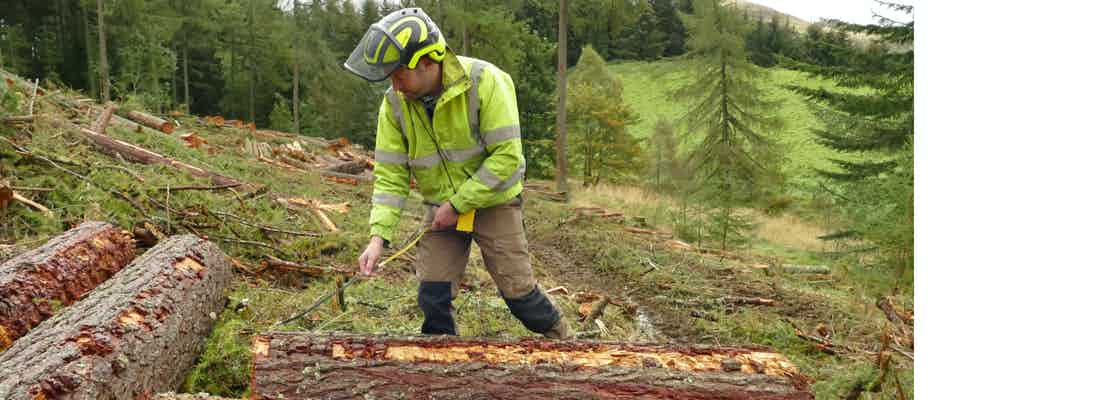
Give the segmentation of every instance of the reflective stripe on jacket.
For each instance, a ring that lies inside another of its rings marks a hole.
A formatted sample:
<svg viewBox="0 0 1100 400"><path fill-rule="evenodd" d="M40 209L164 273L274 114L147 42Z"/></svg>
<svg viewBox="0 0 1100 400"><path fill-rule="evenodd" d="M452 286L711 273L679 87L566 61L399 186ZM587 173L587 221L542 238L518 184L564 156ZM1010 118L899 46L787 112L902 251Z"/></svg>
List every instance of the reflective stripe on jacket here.
<svg viewBox="0 0 1100 400"><path fill-rule="evenodd" d="M420 192L427 201L439 203L449 200L459 213L494 206L512 199L521 192L525 165L520 136L520 125L513 81L509 75L490 63L476 59L458 56L449 51L442 64L443 89L431 120L420 101L405 99L391 87L380 107L377 127L375 180L370 219L371 233L391 242L409 191L410 176L415 177Z"/></svg>

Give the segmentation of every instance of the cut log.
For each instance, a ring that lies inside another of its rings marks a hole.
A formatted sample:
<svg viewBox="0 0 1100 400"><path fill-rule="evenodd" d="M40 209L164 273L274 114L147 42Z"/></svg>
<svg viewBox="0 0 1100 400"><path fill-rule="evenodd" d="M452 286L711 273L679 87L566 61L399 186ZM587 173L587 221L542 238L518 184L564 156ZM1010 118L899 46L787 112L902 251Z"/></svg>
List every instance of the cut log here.
<svg viewBox="0 0 1100 400"><path fill-rule="evenodd" d="M126 113L126 117L145 126L155 129L167 134L171 134L174 129L174 125L170 122L160 118L137 111L130 111Z"/></svg>
<svg viewBox="0 0 1100 400"><path fill-rule="evenodd" d="M796 265L788 264L782 266L782 270L787 273L796 274L828 274L831 272L829 267L822 265Z"/></svg>
<svg viewBox="0 0 1100 400"><path fill-rule="evenodd" d="M117 109L117 106L113 105L109 105L105 107L96 121L91 127L90 130L96 133L101 134L105 134L106 129L111 120L112 117Z"/></svg>
<svg viewBox="0 0 1100 400"><path fill-rule="evenodd" d="M157 393L173 390L179 385L203 348L203 342L226 299L225 293L231 274L226 257L216 245L191 235L182 235L169 238L147 252L83 299L41 324L0 356L0 399L44 399L67 398L92 399L123 399L148 398Z"/></svg>
<svg viewBox="0 0 1100 400"><path fill-rule="evenodd" d="M355 175L362 173L362 172L374 169L374 163L368 159L358 159L350 161L342 162L325 168L326 171Z"/></svg>
<svg viewBox="0 0 1100 400"><path fill-rule="evenodd" d="M43 246L20 255L0 265L0 351L7 349L16 340L56 312L55 308L69 305L126 266L136 256L133 242L129 234L103 222L87 222L52 239Z"/></svg>
<svg viewBox="0 0 1100 400"><path fill-rule="evenodd" d="M16 116L6 117L1 120L3 124L7 125L11 125L26 124L33 123L36 116L34 115L26 115L24 116Z"/></svg>
<svg viewBox="0 0 1100 400"><path fill-rule="evenodd" d="M326 180L343 184L358 185L373 182L373 174L369 171L361 175L355 175L329 171L321 170L320 173Z"/></svg>
<svg viewBox="0 0 1100 400"><path fill-rule="evenodd" d="M718 347L538 340L531 339L512 342L476 338L436 337L391 338L340 333L309 333L279 332L261 335L253 339L253 373L251 389L252 399L363 399L428 399L514 399L519 398L568 399L813 399L807 381L787 359L764 347Z"/></svg>
<svg viewBox="0 0 1100 400"><path fill-rule="evenodd" d="M55 118L50 120L55 127L71 130L85 137L99 151L112 157L117 154L128 160L145 164L164 164L187 172L195 176L210 178L216 185L244 184L238 180L202 169L183 162L172 159L135 145L112 138L75 125L66 120Z"/></svg>

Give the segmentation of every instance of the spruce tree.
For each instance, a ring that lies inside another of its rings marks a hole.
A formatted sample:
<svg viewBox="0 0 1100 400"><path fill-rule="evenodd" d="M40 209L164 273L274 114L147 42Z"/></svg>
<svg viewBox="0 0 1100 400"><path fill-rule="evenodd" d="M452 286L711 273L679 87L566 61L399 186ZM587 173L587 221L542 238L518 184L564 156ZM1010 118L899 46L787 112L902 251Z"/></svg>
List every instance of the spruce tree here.
<svg viewBox="0 0 1100 400"><path fill-rule="evenodd" d="M758 83L763 77L763 72L749 62L744 47L745 22L736 11L724 6L717 0L698 0L695 5L696 16L690 23L689 55L696 61L695 81L678 91L678 96L691 104L682 120L687 126L686 134L701 137L702 141L690 151L689 162L695 176L694 197L722 211L713 218L722 247L742 237L748 221L734 212L735 207L765 198L781 185L781 151L773 136L780 127L780 121L768 112L777 108L777 104L766 99Z"/></svg>
<svg viewBox="0 0 1100 400"><path fill-rule="evenodd" d="M787 59L785 65L822 77L830 78L838 84L839 89L790 87L805 96L816 109L824 128L816 132L819 143L850 156L843 160L834 160L834 169L819 172L830 181L825 189L836 195L852 224L851 230L864 239L873 242L895 259L900 267L911 266L913 242L913 144L914 135L913 22L899 23L883 19L877 25L858 25L835 21L828 21L840 34L863 33L875 38L876 44L865 49L832 46L826 65L811 64ZM881 3L892 9L912 13L912 6ZM838 41L826 33L819 40Z"/></svg>

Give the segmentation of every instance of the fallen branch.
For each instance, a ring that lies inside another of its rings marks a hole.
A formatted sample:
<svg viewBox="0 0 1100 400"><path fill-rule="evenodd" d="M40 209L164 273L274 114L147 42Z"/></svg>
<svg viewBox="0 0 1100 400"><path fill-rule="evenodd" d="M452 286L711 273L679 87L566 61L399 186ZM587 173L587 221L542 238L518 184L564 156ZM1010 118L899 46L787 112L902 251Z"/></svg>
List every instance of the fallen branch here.
<svg viewBox="0 0 1100 400"><path fill-rule="evenodd" d="M727 304L738 305L755 305L772 306L776 304L776 300L758 297L749 297L731 296L724 299Z"/></svg>
<svg viewBox="0 0 1100 400"><path fill-rule="evenodd" d="M285 271L290 271L299 272L314 276L322 276L336 274L348 276L353 276L355 272L309 265L283 260L269 255L265 255L265 260L261 262L261 267L257 272L272 268Z"/></svg>
<svg viewBox="0 0 1100 400"><path fill-rule="evenodd" d="M188 186L168 187L164 190L173 191L198 190L212 191L221 190L225 189L238 187L242 185L242 183L236 183L232 184L229 184L213 186Z"/></svg>
<svg viewBox="0 0 1100 400"><path fill-rule="evenodd" d="M53 215L50 209L34 201L23 196L17 192L12 191L12 198L17 201L24 204L31 208L39 211L48 217L52 217Z"/></svg>
<svg viewBox="0 0 1100 400"><path fill-rule="evenodd" d="M14 116L6 117L2 119L2 123L6 125L12 125L29 123L33 123L37 115L33 115L18 116Z"/></svg>

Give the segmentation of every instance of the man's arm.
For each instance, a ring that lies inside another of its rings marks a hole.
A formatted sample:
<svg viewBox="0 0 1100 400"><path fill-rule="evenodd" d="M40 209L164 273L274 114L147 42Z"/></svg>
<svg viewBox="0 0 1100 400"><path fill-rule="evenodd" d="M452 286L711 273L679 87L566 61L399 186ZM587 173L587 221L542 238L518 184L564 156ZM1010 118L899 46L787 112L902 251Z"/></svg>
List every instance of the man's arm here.
<svg viewBox="0 0 1100 400"><path fill-rule="evenodd" d="M525 160L523 155L517 102L513 83L509 75L492 66L486 66L480 83L479 94L481 98L480 119L481 132L486 144L486 150L489 154L475 175L463 182L455 195L449 201L457 213L464 213L472 209L487 207L498 193L507 191L522 181L525 170Z"/></svg>
<svg viewBox="0 0 1100 400"><path fill-rule="evenodd" d="M384 100L380 106L376 135L375 158L376 164L374 172L376 179L374 184L370 217L371 235L380 237L386 241L393 241L393 235L409 192L409 178L410 174L408 164L407 145L397 122L387 100ZM400 101L396 104L400 108Z"/></svg>

